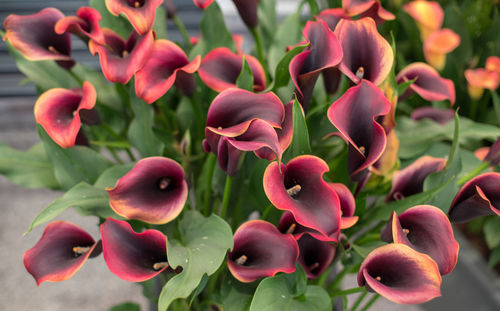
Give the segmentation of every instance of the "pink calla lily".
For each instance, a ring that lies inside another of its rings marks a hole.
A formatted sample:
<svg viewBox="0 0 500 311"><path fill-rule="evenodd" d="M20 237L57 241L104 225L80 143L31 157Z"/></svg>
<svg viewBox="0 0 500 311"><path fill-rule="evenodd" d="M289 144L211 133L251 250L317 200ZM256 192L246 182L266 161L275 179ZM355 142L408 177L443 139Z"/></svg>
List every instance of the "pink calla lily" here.
<svg viewBox="0 0 500 311"><path fill-rule="evenodd" d="M163 0L105 0L106 6L110 13L117 16L122 12L130 22L137 33L144 35L151 31L155 20L155 13L157 8L162 4Z"/></svg>

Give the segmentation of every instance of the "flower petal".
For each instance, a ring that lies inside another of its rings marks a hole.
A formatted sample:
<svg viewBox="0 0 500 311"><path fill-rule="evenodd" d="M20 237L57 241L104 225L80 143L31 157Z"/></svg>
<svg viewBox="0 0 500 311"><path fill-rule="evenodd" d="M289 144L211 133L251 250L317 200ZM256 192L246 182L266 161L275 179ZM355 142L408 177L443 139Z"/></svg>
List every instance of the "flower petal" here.
<svg viewBox="0 0 500 311"><path fill-rule="evenodd" d="M316 18L316 19L320 19L324 21L332 31L334 31L336 26L341 19L351 19L351 17L350 16L346 14L345 10L341 8L333 8L329 9L326 9L320 12L320 13Z"/></svg>
<svg viewBox="0 0 500 311"><path fill-rule="evenodd" d="M394 15L386 10L382 7L379 0L342 0L342 8L351 16L360 15L361 18L365 17L369 17L373 19L376 23L378 25L386 21L395 19Z"/></svg>
<svg viewBox="0 0 500 311"><path fill-rule="evenodd" d="M108 194L110 198L110 207L119 215L131 219L136 219L153 224L164 224L176 218L182 210L186 200L188 191L183 169L177 162L168 158L158 157L149 157L138 161L134 168L117 181L116 185L113 189L107 188Z"/></svg>
<svg viewBox="0 0 500 311"><path fill-rule="evenodd" d="M155 14L156 10L164 0L105 0L106 6L110 13L117 16L121 13L125 15L135 29L140 35L144 35L152 29L155 19Z"/></svg>
<svg viewBox="0 0 500 311"><path fill-rule="evenodd" d="M365 286L369 289L396 303L405 304L417 304L426 302L441 295L440 289L441 281L441 276L436 263L427 255L418 252L403 244L389 244L378 248L373 251L366 257L362 263L358 273L358 285Z"/></svg>
<svg viewBox="0 0 500 311"><path fill-rule="evenodd" d="M498 75L498 76L500 80L500 57L496 56L491 56L487 58L486 62L485 69L491 71L496 71Z"/></svg>
<svg viewBox="0 0 500 311"><path fill-rule="evenodd" d="M194 4L199 8L204 10L207 7L215 0L193 0Z"/></svg>
<svg viewBox="0 0 500 311"><path fill-rule="evenodd" d="M485 173L473 178L463 185L455 197L452 203L448 213L450 220L455 223L462 223L478 217L489 215L496 215L500 216L500 173L492 172L490 173Z"/></svg>
<svg viewBox="0 0 500 311"><path fill-rule="evenodd" d="M455 89L453 81L448 79L442 78L436 70L430 66L424 63L417 63L419 62L408 65L396 77L398 83L400 83L415 79L417 80L410 85L404 94L399 99L403 100L413 93L416 93L428 101L439 101L448 99L452 106L455 102Z"/></svg>
<svg viewBox="0 0 500 311"><path fill-rule="evenodd" d="M128 222L108 218L100 227L102 239L103 253L104 259L111 272L124 280L134 282L140 282L148 280L154 277L168 268L167 249L167 238L160 231L152 229L147 230L141 233L135 233Z"/></svg>
<svg viewBox="0 0 500 311"><path fill-rule="evenodd" d="M423 119L430 119L442 125L447 123L454 119L455 111L452 109L443 109L432 107L420 107L413 110L411 114L411 119L417 121Z"/></svg>
<svg viewBox="0 0 500 311"><path fill-rule="evenodd" d="M340 65L339 69L356 84L363 78L372 82L376 85L380 85L387 77L392 67L394 56L391 46L378 32L375 23L372 19L367 17L354 21L343 19L337 25L335 32L341 44L344 56Z"/></svg>
<svg viewBox="0 0 500 311"><path fill-rule="evenodd" d="M234 234L234 246L233 251L228 253L227 265L230 271L235 278L242 282L252 282L263 277L274 276L277 272L291 273L295 271L295 261L297 260L299 253L298 245L292 235L280 233L272 224L262 220L255 220L246 222L239 227Z"/></svg>
<svg viewBox="0 0 500 311"><path fill-rule="evenodd" d="M444 12L442 8L438 2L434 1L412 1L402 6L404 7L402 8L415 20L420 31L422 42L433 32L441 28L444 18Z"/></svg>
<svg viewBox="0 0 500 311"><path fill-rule="evenodd" d="M460 37L454 32L450 29L444 28L435 31L432 33L425 39L423 48L424 52L424 56L427 62L432 66L438 70L442 70L444 68L446 61L446 55L452 51L459 46L460 42Z"/></svg>
<svg viewBox="0 0 500 311"><path fill-rule="evenodd" d="M76 139L81 127L81 117L80 115L82 111L87 111L93 108L96 102L96 91L92 84L86 81L83 85L83 89L67 89L57 88L48 90L39 97L34 106L34 113L36 122L40 124L51 138L60 146L64 148L69 148L74 146Z"/></svg>
<svg viewBox="0 0 500 311"><path fill-rule="evenodd" d="M63 281L72 277L80 268L92 253L97 244L91 236L85 231L79 227L71 223L64 221L56 221L50 223L45 229L42 236L33 248L25 252L23 258L23 262L26 269L35 279L38 285L46 281L53 282Z"/></svg>
<svg viewBox="0 0 500 311"><path fill-rule="evenodd" d="M335 246L327 242L318 240L307 234L303 234L297 241L299 248L299 256L298 261L304 269L308 278L310 279L314 279L320 276L329 266L332 262L335 255Z"/></svg>
<svg viewBox="0 0 500 311"><path fill-rule="evenodd" d="M419 205L408 209L399 216L394 212L381 237L384 241L404 244L420 252L428 255L437 263L441 275L449 274L454 268L457 262L458 257L459 245L454 237L452 228L449 220L445 213L438 208L430 205Z"/></svg>
<svg viewBox="0 0 500 311"><path fill-rule="evenodd" d="M258 23L257 9L259 4L259 0L233 0L234 3L237 9L240 16L244 22L249 28L253 28L257 27Z"/></svg>
<svg viewBox="0 0 500 311"><path fill-rule="evenodd" d="M95 9L91 7L80 7L76 13L76 16L68 16L61 19L56 23L54 29L57 34L64 34L65 32L69 32L86 39L90 38L99 43L104 44L104 35L101 28L99 24L101 17L100 13Z"/></svg>

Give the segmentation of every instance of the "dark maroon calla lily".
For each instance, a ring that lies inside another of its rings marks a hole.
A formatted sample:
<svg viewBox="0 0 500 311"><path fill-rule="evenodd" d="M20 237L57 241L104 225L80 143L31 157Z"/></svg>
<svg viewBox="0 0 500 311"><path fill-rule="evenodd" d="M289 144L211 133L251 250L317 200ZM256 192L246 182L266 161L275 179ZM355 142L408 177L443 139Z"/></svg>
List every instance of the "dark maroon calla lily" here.
<svg viewBox="0 0 500 311"><path fill-rule="evenodd" d="M134 282L140 282L148 280L154 277L169 267L167 256L167 238L160 231L152 229L146 230L141 233L136 233L128 222L108 218L100 227L104 259L111 272L124 280Z"/></svg>
<svg viewBox="0 0 500 311"><path fill-rule="evenodd" d="M335 32L341 44L344 56L338 68L351 80L356 84L360 83L361 79L365 79L372 82L376 85L380 85L387 77L393 65L394 55L390 44L378 33L375 22L370 18L364 18L354 21L343 19L338 23Z"/></svg>
<svg viewBox="0 0 500 311"><path fill-rule="evenodd" d="M386 145L386 134L383 127L374 120L378 117L385 115L390 111L391 105L382 92L371 82L363 79L359 85L352 87L341 97L330 106L327 113L330 121L339 131L338 135L344 139L349 145L348 170L352 177L358 180L364 176L364 173L354 176L363 171L376 162L382 154Z"/></svg>
<svg viewBox="0 0 500 311"><path fill-rule="evenodd" d="M382 7L379 0L342 0L342 7L350 16L354 16L358 15L362 18L365 17L369 17L373 19L376 23L378 25L386 21L392 20L396 19L394 15Z"/></svg>
<svg viewBox="0 0 500 311"><path fill-rule="evenodd" d="M448 213L450 220L455 223L459 223L466 222L475 218L488 215L496 215L500 216L500 173L491 172L489 173L485 173L473 178L463 185L453 201Z"/></svg>
<svg viewBox="0 0 500 311"><path fill-rule="evenodd" d="M46 281L53 282L63 281L72 277L92 254L97 245L93 238L85 231L79 227L69 222L63 221L56 221L50 223L45 229L42 236L33 248L25 252L23 258L23 262L26 269L35 279L38 285Z"/></svg>
<svg viewBox="0 0 500 311"><path fill-rule="evenodd" d="M110 13L117 16L122 13L126 16L135 30L141 35L145 35L152 29L154 22L156 9L162 4L163 0L105 0L106 6Z"/></svg>
<svg viewBox="0 0 500 311"><path fill-rule="evenodd" d="M113 189L107 188L111 208L119 215L131 219L136 219L153 224L164 224L176 218L183 209L188 193L187 184L184 178L184 172L182 167L176 162L168 158L158 157L149 157L138 161L134 168L117 181L116 185Z"/></svg>
<svg viewBox="0 0 500 311"><path fill-rule="evenodd" d="M453 270L457 262L458 257L459 245L454 237L452 228L449 220L445 213L438 208L430 205L419 205L409 209L398 216L394 211L389 221L381 235L381 240L391 243L391 242L404 244L419 252L429 255L437 264L441 275L447 275Z"/></svg>
<svg viewBox="0 0 500 311"><path fill-rule="evenodd" d="M355 199L353 195L349 189L343 184L339 183L328 183L329 187L334 190L339 198L341 209L341 222L340 229L346 229L352 227L358 220L358 216L354 216L355 210Z"/></svg>
<svg viewBox="0 0 500 311"><path fill-rule="evenodd" d="M299 251L297 243L291 234L282 234L271 223L261 220L254 220L243 223L237 230L234 235L234 246L233 251L228 253L227 265L230 271L235 278L242 282L252 282L260 278L265 277L274 276L277 272L291 273L295 271L295 262L299 255Z"/></svg>
<svg viewBox="0 0 500 311"><path fill-rule="evenodd" d="M446 166L446 159L442 158L437 158L429 156L423 156L410 165L405 168L395 172L393 178L392 187L390 192L386 199L387 202L395 200L399 200L412 195L422 192L425 179L432 173L440 171Z"/></svg>
<svg viewBox="0 0 500 311"><path fill-rule="evenodd" d="M455 111L452 109L443 109L432 107L421 107L413 110L411 114L411 119L417 121L423 119L430 119L437 123L443 125L449 122L454 119Z"/></svg>
<svg viewBox="0 0 500 311"><path fill-rule="evenodd" d="M403 100L412 94L416 93L423 98L429 101L434 101L449 100L452 106L455 102L455 89L453 81L441 77L437 71L432 67L424 63L413 63L404 68L396 77L398 84L404 82L415 79L417 80L409 86L405 93L400 96L398 100Z"/></svg>
<svg viewBox="0 0 500 311"><path fill-rule="evenodd" d="M246 25L250 28L256 28L258 24L258 22L257 9L259 4L259 0L233 0L234 3L237 9L240 16Z"/></svg>
<svg viewBox="0 0 500 311"><path fill-rule="evenodd" d="M492 166L495 166L500 164L500 136L488 149L488 150L484 158L484 161L486 161L490 162Z"/></svg>
<svg viewBox="0 0 500 311"><path fill-rule="evenodd" d="M243 58L244 56L252 71L254 79L254 84L253 88L255 92L263 91L266 86L266 79L264 69L258 60L254 57L250 55L236 54L226 47L220 47L211 51L202 59L199 71L200 79L210 88L217 92L221 92L226 89L236 87L236 80L241 71Z"/></svg>
<svg viewBox="0 0 500 311"><path fill-rule="evenodd" d="M172 86L175 82L176 87L186 96L192 96L195 88L195 83L192 74L197 71L200 65L201 56L197 56L191 63L181 48L174 43L168 40L156 40L154 44L150 55L142 68L135 73L135 90L138 97L144 99L147 103L152 103L165 94Z"/></svg>
<svg viewBox="0 0 500 311"><path fill-rule="evenodd" d="M286 164L281 164L281 167L275 162L269 164L264 174L263 184L266 195L276 208L283 210L290 211L297 222L303 226L318 232L312 235L316 238L325 241L338 241L338 237L341 229L341 210L339 197L336 193L323 179L323 174L329 171L328 165L321 159L310 155L305 155L294 158Z"/></svg>
<svg viewBox="0 0 500 311"><path fill-rule="evenodd" d="M60 19L64 18L64 14L55 8L46 8L35 14L22 16L12 14L7 17L4 22L5 34L3 41L9 40L10 44L19 51L27 59L31 61L50 60L54 60L61 66L65 68L71 68L75 63L70 56L71 50L71 39L69 33L58 35L53 28Z"/></svg>
<svg viewBox="0 0 500 311"><path fill-rule="evenodd" d="M303 36L309 44L305 49L291 60L289 67L290 76L296 88L296 93L298 98L305 110L307 110L314 86L319 75L323 70L337 66L340 62L343 56L342 50L336 35L330 30L325 22L319 20L315 22L309 20L303 30Z"/></svg>
<svg viewBox="0 0 500 311"><path fill-rule="evenodd" d="M104 44L104 35L101 28L99 24L101 17L100 13L95 9L91 7L80 7L76 13L76 16L68 16L61 19L56 23L54 29L57 34L63 34L67 32L72 33L76 35L86 42L89 38L99 43Z"/></svg>
<svg viewBox="0 0 500 311"><path fill-rule="evenodd" d="M221 168L231 176L236 173L242 151L254 151L257 156L271 160L277 157L280 161L282 152L281 144L289 140L289 124L282 127L285 117L285 110L281 101L273 92L258 94L239 89L228 89L219 94L213 101L208 111L205 132L206 138L203 142L203 147L206 152L212 152L217 155ZM282 140L279 139L275 128L281 129L287 133L282 133Z"/></svg>
<svg viewBox="0 0 500 311"><path fill-rule="evenodd" d="M204 10L206 8L215 0L193 0L194 4L199 8Z"/></svg>
<svg viewBox="0 0 500 311"><path fill-rule="evenodd" d="M101 44L91 39L89 42L89 49L93 56L99 53L99 58L103 74L110 82L126 84L137 71L142 68L152 49L154 41L153 32L148 32L145 36L140 36L134 31L132 31L127 41L126 41L113 31L107 28L103 28L105 44Z"/></svg>
<svg viewBox="0 0 500 311"><path fill-rule="evenodd" d="M369 291L373 291L390 300L396 303L405 304L417 304L426 302L441 295L440 288L442 279L437 265L428 255L420 253L403 244L389 244L378 248L373 251L366 257L362 263L358 273L358 282L359 286L366 286Z"/></svg>
<svg viewBox="0 0 500 311"><path fill-rule="evenodd" d="M304 269L308 278L310 279L314 279L320 276L326 268L328 268L332 262L335 255L335 246L328 242L317 240L307 233L297 240L299 248L299 256L298 261Z"/></svg>
<svg viewBox="0 0 500 311"><path fill-rule="evenodd" d="M96 91L92 84L86 81L83 85L83 88L69 89L56 88L48 90L39 97L35 104L34 109L35 120L42 126L55 143L64 148L69 148L74 146L81 128L82 117L85 112L89 113L96 103Z"/></svg>

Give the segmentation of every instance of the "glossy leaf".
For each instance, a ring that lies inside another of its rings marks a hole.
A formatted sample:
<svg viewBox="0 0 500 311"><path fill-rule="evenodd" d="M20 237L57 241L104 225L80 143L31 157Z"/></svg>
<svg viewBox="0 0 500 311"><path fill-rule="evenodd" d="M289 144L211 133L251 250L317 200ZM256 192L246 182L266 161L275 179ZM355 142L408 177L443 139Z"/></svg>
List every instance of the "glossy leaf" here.
<svg viewBox="0 0 500 311"><path fill-rule="evenodd" d="M302 32L301 34L300 19L299 14L296 12L286 18L278 28L275 34L273 42L269 50L268 64L270 69L276 68L282 57L283 53L287 47L295 44L301 40ZM287 75L288 73L288 66L287 68Z"/></svg>
<svg viewBox="0 0 500 311"><path fill-rule="evenodd" d="M97 180L94 185L97 188L105 190L106 187L113 188L116 184L117 181L131 170L135 164L135 162L129 163L122 165L116 165L107 169L101 174Z"/></svg>
<svg viewBox="0 0 500 311"><path fill-rule="evenodd" d="M54 172L54 168L50 161L47 158L42 144L35 145L27 151L22 151L11 148L9 146L0 143L0 173L14 183L27 188L43 188L58 189L60 186L55 177Z"/></svg>
<svg viewBox="0 0 500 311"><path fill-rule="evenodd" d="M495 215L491 217L485 222L483 229L485 239L489 249L493 249L499 246L500 246L500 218Z"/></svg>
<svg viewBox="0 0 500 311"><path fill-rule="evenodd" d="M87 214L93 215L97 215L102 217L115 215L109 206L109 200L106 191L94 187L84 182L81 182L69 190L61 197L57 199L40 212L35 218L26 232L30 232L35 227L51 220L66 210L71 207L75 207Z"/></svg>
<svg viewBox="0 0 500 311"><path fill-rule="evenodd" d="M219 267L223 261L227 250L232 248L233 244L231 228L224 220L214 214L207 218L195 211L186 211L183 218L179 223L179 229L180 233L183 238L183 242L176 241L172 239L167 246L168 261L171 267L175 268L180 267L184 268L181 273L171 278L162 289L159 300L159 311L165 311L168 307L175 299L188 297L196 288L205 274L212 275Z"/></svg>
<svg viewBox="0 0 500 311"><path fill-rule="evenodd" d="M254 91L253 90L254 79L252 71L245 57L243 57L242 63L242 67L241 71L236 80L236 84L238 88L243 89L250 91Z"/></svg>
<svg viewBox="0 0 500 311"><path fill-rule="evenodd" d="M141 311L140 305L136 303L132 302L127 302L116 305L110 308L108 311Z"/></svg>
<svg viewBox="0 0 500 311"><path fill-rule="evenodd" d="M102 18L99 23L101 27L104 27L112 29L116 32L122 37L127 38L133 29L131 25L128 21L124 16L115 16L110 13L105 5L105 1L101 0L90 0L89 5L100 12Z"/></svg>
<svg viewBox="0 0 500 311"><path fill-rule="evenodd" d="M291 159L297 156L311 153L308 130L307 125L305 118L304 113L300 104L296 98L293 105L293 130L292 141L284 156L284 162L287 162Z"/></svg>
<svg viewBox="0 0 500 311"><path fill-rule="evenodd" d="M296 46L285 54L279 61L279 62L275 68L274 75L274 80L271 84L266 91L274 91L279 88L288 85L290 78L289 69L289 65L292 59L298 54L303 51L303 49L307 47L307 45L300 45Z"/></svg>

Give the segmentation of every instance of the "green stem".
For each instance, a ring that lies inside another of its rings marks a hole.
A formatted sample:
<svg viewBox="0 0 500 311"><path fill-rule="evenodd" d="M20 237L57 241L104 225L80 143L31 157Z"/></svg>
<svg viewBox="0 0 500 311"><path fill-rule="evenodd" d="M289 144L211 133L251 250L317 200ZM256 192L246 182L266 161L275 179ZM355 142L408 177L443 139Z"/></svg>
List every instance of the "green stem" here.
<svg viewBox="0 0 500 311"><path fill-rule="evenodd" d="M200 107L195 101L193 97L190 97L189 99L194 113L195 123L194 129L197 135L197 137L204 137L203 127L204 121Z"/></svg>
<svg viewBox="0 0 500 311"><path fill-rule="evenodd" d="M204 214L207 216L210 214L210 204L211 192L212 182L214 171L216 160L216 156L212 153L210 153L207 158L208 164L208 174L205 185L205 189L203 207Z"/></svg>
<svg viewBox="0 0 500 311"><path fill-rule="evenodd" d="M360 295L357 299L354 304L351 308L350 311L355 311L357 308L362 302L368 293L366 290L365 292Z"/></svg>
<svg viewBox="0 0 500 311"><path fill-rule="evenodd" d="M467 182L469 180L474 177L481 172L490 166L492 164L488 161L484 161L486 162L482 162L479 166L466 176L457 181L459 186L460 186Z"/></svg>
<svg viewBox="0 0 500 311"><path fill-rule="evenodd" d="M222 205L220 214L221 218L225 219L227 212L228 205L231 192L232 184L233 180L231 176L227 175L225 185L223 197Z"/></svg>
<svg viewBox="0 0 500 311"><path fill-rule="evenodd" d="M270 213L274 208L274 206L275 205L272 204L268 205L262 214L261 217L262 220L266 220Z"/></svg>
<svg viewBox="0 0 500 311"><path fill-rule="evenodd" d="M69 69L68 71L73 78L81 85L83 85L83 81L81 79L73 70L74 69Z"/></svg>
<svg viewBox="0 0 500 311"><path fill-rule="evenodd" d="M192 46L190 40L189 34L185 26L181 20L176 14L173 19L183 38L185 42L186 47L188 50L191 49Z"/></svg>
<svg viewBox="0 0 500 311"><path fill-rule="evenodd" d="M119 134L114 131L115 130L105 123L101 123L100 126L103 129L114 138L118 140L118 141L122 141L123 139ZM128 148L123 149L126 151L131 161L136 161L135 157L134 156Z"/></svg>
<svg viewBox="0 0 500 311"><path fill-rule="evenodd" d="M112 156L115 160L116 161L120 164L124 164L122 160L119 157L113 147L107 147L108 150Z"/></svg>
<svg viewBox="0 0 500 311"><path fill-rule="evenodd" d="M379 294L375 294L368 302L360 311L365 311L369 309L380 297L380 295Z"/></svg>
<svg viewBox="0 0 500 311"><path fill-rule="evenodd" d="M352 289L338 291L331 294L330 297L334 297L348 295L365 291L363 292L367 293L365 287L358 287L354 288L350 288Z"/></svg>
<svg viewBox="0 0 500 311"><path fill-rule="evenodd" d="M256 46L258 57L258 58L267 73L267 71L268 69L266 60L265 59L263 50L262 41L260 34L257 28L250 28L250 31L254 39Z"/></svg>
<svg viewBox="0 0 500 311"><path fill-rule="evenodd" d="M470 112L469 116L471 120L475 120L477 112L477 111L479 104L479 100L473 100L469 103L471 103Z"/></svg>

